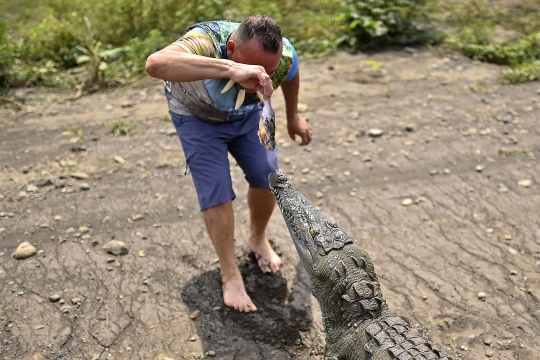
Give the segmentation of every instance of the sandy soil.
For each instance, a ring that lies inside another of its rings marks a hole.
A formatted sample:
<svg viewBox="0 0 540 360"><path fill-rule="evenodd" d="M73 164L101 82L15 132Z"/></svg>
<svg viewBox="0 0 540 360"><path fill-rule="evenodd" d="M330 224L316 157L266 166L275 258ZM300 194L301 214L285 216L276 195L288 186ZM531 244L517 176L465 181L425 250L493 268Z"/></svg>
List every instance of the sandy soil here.
<svg viewBox="0 0 540 360"><path fill-rule="evenodd" d="M16 106L0 108L0 143L0 359L200 359L214 356L218 359L323 359L324 335L320 312L278 209L272 217L268 233L285 262L278 275L262 275L245 245L247 226L246 185L241 171L233 162L232 171L236 193L236 252L248 290L260 311L252 314L235 313L222 305L219 265L200 217L196 196L173 125L166 118L166 106L160 81L148 79L128 87L92 94L73 102L59 102L71 94L33 89L18 89L13 95L27 107L24 115ZM273 100L277 115L280 167L290 175L295 186L357 241L371 255L390 309L427 329L429 337L457 359L540 359L540 100L539 82L510 87L499 84L500 68L428 49L398 49L381 53L351 55L342 52L325 59L302 61L301 109L314 128L313 143L300 148L288 138L285 127L283 100L279 90ZM120 121L133 121L135 131L129 136L114 137L109 126ZM14 251L23 240L34 244L39 253L26 259L14 259ZM129 253L117 257L102 248L113 239L123 241ZM64 130L82 131L80 142L72 143ZM375 128L384 132L379 136L369 136Z"/></svg>

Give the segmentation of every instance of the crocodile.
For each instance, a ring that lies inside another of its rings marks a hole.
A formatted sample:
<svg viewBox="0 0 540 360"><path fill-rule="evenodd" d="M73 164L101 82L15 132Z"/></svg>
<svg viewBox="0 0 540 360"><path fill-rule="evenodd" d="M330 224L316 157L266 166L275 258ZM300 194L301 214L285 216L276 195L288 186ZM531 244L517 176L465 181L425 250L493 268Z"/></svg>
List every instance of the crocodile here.
<svg viewBox="0 0 540 360"><path fill-rule="evenodd" d="M268 177L270 188L275 197L302 263L310 278L312 291L320 306L326 335L324 360L437 360L452 360L429 341L420 328L413 328L405 317L398 316L391 312L383 296L373 263L367 253L348 235L337 224L326 217L300 193L293 186L285 174L278 170L270 173Z"/></svg>

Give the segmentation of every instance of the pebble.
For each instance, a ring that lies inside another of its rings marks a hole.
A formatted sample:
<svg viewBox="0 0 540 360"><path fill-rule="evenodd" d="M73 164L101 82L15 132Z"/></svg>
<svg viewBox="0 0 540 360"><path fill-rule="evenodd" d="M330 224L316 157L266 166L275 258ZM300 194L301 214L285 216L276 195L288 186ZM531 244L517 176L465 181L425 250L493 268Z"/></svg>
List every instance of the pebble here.
<svg viewBox="0 0 540 360"><path fill-rule="evenodd" d="M144 214L135 214L137 215L133 215L131 218L132 221L135 221L144 219L145 215L144 217Z"/></svg>
<svg viewBox="0 0 540 360"><path fill-rule="evenodd" d="M117 256L122 255L128 254L128 250L124 242L117 240L112 240L103 246L104 250L109 253Z"/></svg>
<svg viewBox="0 0 540 360"><path fill-rule="evenodd" d="M61 221L62 220L62 216L58 215L57 215L52 218L56 221Z"/></svg>
<svg viewBox="0 0 540 360"><path fill-rule="evenodd" d="M146 255L146 254L143 250L139 250L141 251L138 251L138 256L141 257L145 257Z"/></svg>
<svg viewBox="0 0 540 360"><path fill-rule="evenodd" d="M478 299L483 300L481 301L485 301L486 297L486 294L483 292L479 292L478 295Z"/></svg>
<svg viewBox="0 0 540 360"><path fill-rule="evenodd" d="M125 159L122 157L118 155L114 155L116 156L113 156L114 161L115 161L120 164L124 164L125 163Z"/></svg>
<svg viewBox="0 0 540 360"><path fill-rule="evenodd" d="M50 296L49 299L50 302L56 302L60 300L61 298L62 297L58 294L54 294Z"/></svg>
<svg viewBox="0 0 540 360"><path fill-rule="evenodd" d="M83 172L76 172L71 174L71 177L78 179L86 179L90 176L89 175Z"/></svg>
<svg viewBox="0 0 540 360"><path fill-rule="evenodd" d="M383 135L384 133L384 131L380 129L374 128L373 128L368 131L368 135L371 137L378 137Z"/></svg>
<svg viewBox="0 0 540 360"><path fill-rule="evenodd" d="M37 253L37 249L30 243L25 241L19 245L15 251L14 257L17 259L24 259L32 256L36 254Z"/></svg>
<svg viewBox="0 0 540 360"><path fill-rule="evenodd" d="M518 185L525 188L529 188L532 184L532 180L528 179L524 179L526 180L522 180L518 181Z"/></svg>
<svg viewBox="0 0 540 360"><path fill-rule="evenodd" d="M307 174L311 171L310 170L309 168L306 168L302 169L301 173L303 174Z"/></svg>
<svg viewBox="0 0 540 360"><path fill-rule="evenodd" d="M79 185L79 189L84 191L89 190L90 190L90 185L87 183L82 183Z"/></svg>
<svg viewBox="0 0 540 360"><path fill-rule="evenodd" d="M516 249L512 248L509 247L508 250L509 253L513 255L517 255L518 253L518 251Z"/></svg>
<svg viewBox="0 0 540 360"><path fill-rule="evenodd" d="M195 310L194 312L190 314L190 319L194 320L198 318L201 314L202 313L198 310Z"/></svg>
<svg viewBox="0 0 540 360"><path fill-rule="evenodd" d="M401 205L405 206L409 206L413 204L415 202L410 198L405 198L401 203Z"/></svg>
<svg viewBox="0 0 540 360"><path fill-rule="evenodd" d="M322 192L318 191L315 193L315 197L318 199L320 199L324 197L324 194Z"/></svg>
<svg viewBox="0 0 540 360"><path fill-rule="evenodd" d="M35 185L31 184L26 187L26 192L31 193L33 193L38 191L38 187Z"/></svg>
<svg viewBox="0 0 540 360"><path fill-rule="evenodd" d="M484 168L484 166L482 165L477 165L475 169L476 169L477 172L482 172Z"/></svg>
<svg viewBox="0 0 540 360"><path fill-rule="evenodd" d="M209 357L214 357L216 356L216 352L212 350L208 351L204 354Z"/></svg>
<svg viewBox="0 0 540 360"><path fill-rule="evenodd" d="M78 231L81 233L86 233L90 232L90 228L86 226L81 226Z"/></svg>
<svg viewBox="0 0 540 360"><path fill-rule="evenodd" d="M519 275L518 274L517 270L510 270L510 275L517 276L515 275Z"/></svg>

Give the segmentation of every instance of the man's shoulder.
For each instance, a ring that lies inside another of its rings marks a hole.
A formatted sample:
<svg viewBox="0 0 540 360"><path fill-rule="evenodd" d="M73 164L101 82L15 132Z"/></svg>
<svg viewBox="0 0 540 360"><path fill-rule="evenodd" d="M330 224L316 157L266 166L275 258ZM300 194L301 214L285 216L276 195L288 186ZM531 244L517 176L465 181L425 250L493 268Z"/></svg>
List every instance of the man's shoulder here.
<svg viewBox="0 0 540 360"><path fill-rule="evenodd" d="M200 30L206 33L214 39L218 39L224 37L228 37L232 32L238 28L240 24L238 23L231 22L227 20L217 20L211 21L202 22L194 24L187 29L184 34L185 34L195 29Z"/></svg>

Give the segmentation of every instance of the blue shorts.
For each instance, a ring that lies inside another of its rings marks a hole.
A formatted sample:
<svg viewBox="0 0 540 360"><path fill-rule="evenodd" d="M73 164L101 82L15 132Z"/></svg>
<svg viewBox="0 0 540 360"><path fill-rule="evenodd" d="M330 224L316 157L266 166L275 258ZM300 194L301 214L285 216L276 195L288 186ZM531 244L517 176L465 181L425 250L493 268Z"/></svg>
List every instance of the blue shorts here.
<svg viewBox="0 0 540 360"><path fill-rule="evenodd" d="M278 169L277 154L277 146L275 151L269 151L260 144L257 133L262 107L250 113L221 124L214 124L208 123L194 116L180 115L170 112L173 123L178 133L197 193L201 211L228 201L233 200L236 196L233 190L228 155L229 151L242 169L250 187L268 189L268 173Z"/></svg>

